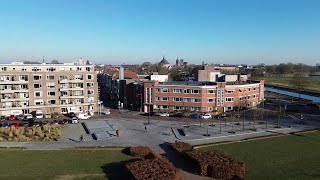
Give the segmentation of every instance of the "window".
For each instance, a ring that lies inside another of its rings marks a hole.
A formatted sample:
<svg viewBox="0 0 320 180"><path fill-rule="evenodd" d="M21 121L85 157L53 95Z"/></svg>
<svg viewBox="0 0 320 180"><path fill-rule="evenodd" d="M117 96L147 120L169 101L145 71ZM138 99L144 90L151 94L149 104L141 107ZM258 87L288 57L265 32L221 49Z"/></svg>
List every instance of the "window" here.
<svg viewBox="0 0 320 180"><path fill-rule="evenodd" d="M228 102L233 102L233 98L227 97L225 101Z"/></svg>
<svg viewBox="0 0 320 180"><path fill-rule="evenodd" d="M168 91L169 93L168 88L163 88L162 91L164 93L168 93Z"/></svg>
<svg viewBox="0 0 320 180"><path fill-rule="evenodd" d="M169 97L162 97L162 101L168 101L169 99Z"/></svg>
<svg viewBox="0 0 320 180"><path fill-rule="evenodd" d="M52 72L56 71L56 68L54 67L49 67L48 66L47 71Z"/></svg>
<svg viewBox="0 0 320 180"><path fill-rule="evenodd" d="M28 81L28 76L26 75L20 75L19 78L20 81Z"/></svg>
<svg viewBox="0 0 320 180"><path fill-rule="evenodd" d="M168 109L168 106L167 105L163 105L162 108L163 109Z"/></svg>
<svg viewBox="0 0 320 180"><path fill-rule="evenodd" d="M26 71L26 68L22 68L22 71Z"/></svg>
<svg viewBox="0 0 320 180"><path fill-rule="evenodd" d="M190 92L190 89L184 89L184 93L187 94L191 93Z"/></svg>
<svg viewBox="0 0 320 180"><path fill-rule="evenodd" d="M211 89L206 91L208 92L206 93L211 94L215 94L216 92L216 90L213 90Z"/></svg>
<svg viewBox="0 0 320 180"><path fill-rule="evenodd" d="M59 79L62 80L67 80L67 76L65 75L61 75Z"/></svg>
<svg viewBox="0 0 320 180"><path fill-rule="evenodd" d="M75 75L75 80L83 80L83 76L81 75ZM87 76L87 78L88 78L88 77Z"/></svg>
<svg viewBox="0 0 320 180"><path fill-rule="evenodd" d="M90 67L86 67L86 71L91 71L91 68Z"/></svg>
<svg viewBox="0 0 320 180"><path fill-rule="evenodd" d="M200 90L192 90L192 94L199 94L200 92Z"/></svg>
<svg viewBox="0 0 320 180"><path fill-rule="evenodd" d="M215 109L212 107L207 107L207 111L213 111Z"/></svg>
<svg viewBox="0 0 320 180"><path fill-rule="evenodd" d="M2 71L7 71L7 67L2 67Z"/></svg>
<svg viewBox="0 0 320 180"><path fill-rule="evenodd" d="M91 83L87 83L87 87L94 87L94 83L92 81Z"/></svg>
<svg viewBox="0 0 320 180"><path fill-rule="evenodd" d="M55 92L48 92L48 96L55 96Z"/></svg>
<svg viewBox="0 0 320 180"><path fill-rule="evenodd" d="M227 110L233 110L233 108L234 107L231 106L227 107Z"/></svg>
<svg viewBox="0 0 320 180"><path fill-rule="evenodd" d="M174 106L174 110L182 110L182 106Z"/></svg>
<svg viewBox="0 0 320 180"><path fill-rule="evenodd" d="M34 75L33 78L35 80L41 80L41 75Z"/></svg>
<svg viewBox="0 0 320 180"><path fill-rule="evenodd" d="M90 94L94 94L94 90L88 90L87 92L90 96Z"/></svg>
<svg viewBox="0 0 320 180"><path fill-rule="evenodd" d="M156 92L160 92L160 88L156 88L156 90L155 88Z"/></svg>
<svg viewBox="0 0 320 180"><path fill-rule="evenodd" d="M248 91L251 91L251 88L248 88Z"/></svg>
<svg viewBox="0 0 320 180"><path fill-rule="evenodd" d="M28 85L24 84L22 86L21 84L21 89L28 89Z"/></svg>
<svg viewBox="0 0 320 180"><path fill-rule="evenodd" d="M190 102L190 98L183 98L183 101L186 102Z"/></svg>
<svg viewBox="0 0 320 180"><path fill-rule="evenodd" d="M255 96L254 94L252 98L256 98L256 94Z"/></svg>
<svg viewBox="0 0 320 180"><path fill-rule="evenodd" d="M37 92L34 92L34 96L37 97L42 97L43 93L44 92L39 91L35 91Z"/></svg>
<svg viewBox="0 0 320 180"><path fill-rule="evenodd" d="M48 100L48 102L47 100L48 104L56 104L56 100Z"/></svg>
<svg viewBox="0 0 320 180"><path fill-rule="evenodd" d="M253 88L253 91L257 90L255 89L257 88Z"/></svg>
<svg viewBox="0 0 320 180"><path fill-rule="evenodd" d="M43 105L43 100L36 100L35 103L35 105Z"/></svg>
<svg viewBox="0 0 320 180"><path fill-rule="evenodd" d="M212 98L208 98L207 101L209 103L213 103L214 101L214 99Z"/></svg>
<svg viewBox="0 0 320 180"><path fill-rule="evenodd" d="M225 93L230 94L231 94L235 91L228 91Z"/></svg>
<svg viewBox="0 0 320 180"><path fill-rule="evenodd" d="M38 67L33 67L32 70L34 72L38 72L42 70Z"/></svg>
<svg viewBox="0 0 320 180"><path fill-rule="evenodd" d="M182 90L180 89L175 89L174 88L173 93L182 93Z"/></svg>
<svg viewBox="0 0 320 180"><path fill-rule="evenodd" d="M158 101L160 101L160 97L157 96L156 99Z"/></svg>
<svg viewBox="0 0 320 180"><path fill-rule="evenodd" d="M93 79L93 75L87 75L87 79L89 80Z"/></svg>
<svg viewBox="0 0 320 180"><path fill-rule="evenodd" d="M174 101L177 102L181 102L183 98L174 98Z"/></svg>
<svg viewBox="0 0 320 180"><path fill-rule="evenodd" d="M54 80L54 75L48 75L46 76L47 80Z"/></svg>
<svg viewBox="0 0 320 180"><path fill-rule="evenodd" d="M38 84L34 84L34 89L38 89L42 87L42 84L36 83Z"/></svg>
<svg viewBox="0 0 320 180"><path fill-rule="evenodd" d="M200 107L191 107L191 109L189 110L194 111L200 111Z"/></svg>
<svg viewBox="0 0 320 180"><path fill-rule="evenodd" d="M54 88L55 87L55 83L47 83L47 88Z"/></svg>
<svg viewBox="0 0 320 180"><path fill-rule="evenodd" d="M200 99L198 98L194 98L190 100L192 101L191 102L199 103L200 101Z"/></svg>
<svg viewBox="0 0 320 180"><path fill-rule="evenodd" d="M81 67L77 67L77 71L81 71Z"/></svg>
<svg viewBox="0 0 320 180"><path fill-rule="evenodd" d="M244 97L239 97L239 101L243 101L244 99Z"/></svg>
<svg viewBox="0 0 320 180"><path fill-rule="evenodd" d="M247 95L247 99L250 99L250 94L248 97Z"/></svg>

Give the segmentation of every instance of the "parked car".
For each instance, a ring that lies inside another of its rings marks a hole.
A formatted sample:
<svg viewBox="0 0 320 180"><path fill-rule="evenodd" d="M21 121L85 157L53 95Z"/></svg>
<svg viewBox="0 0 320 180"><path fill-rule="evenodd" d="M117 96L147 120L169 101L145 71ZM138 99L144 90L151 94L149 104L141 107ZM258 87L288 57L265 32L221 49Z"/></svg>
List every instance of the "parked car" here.
<svg viewBox="0 0 320 180"><path fill-rule="evenodd" d="M0 120L3 121L1 120L6 120L6 116L0 116Z"/></svg>
<svg viewBox="0 0 320 180"><path fill-rule="evenodd" d="M12 121L16 120L16 116L14 115L10 115L8 119L8 120Z"/></svg>
<svg viewBox="0 0 320 180"><path fill-rule="evenodd" d="M183 113L178 113L174 115L174 117L183 118L184 117Z"/></svg>
<svg viewBox="0 0 320 180"><path fill-rule="evenodd" d="M61 120L59 120L58 123L60 125L65 125L66 124L65 121Z"/></svg>
<svg viewBox="0 0 320 180"><path fill-rule="evenodd" d="M3 123L5 124L2 124L1 128L8 128L9 126L9 124L7 123Z"/></svg>
<svg viewBox="0 0 320 180"><path fill-rule="evenodd" d="M160 117L169 117L169 113L160 113L160 115L159 113Z"/></svg>
<svg viewBox="0 0 320 180"><path fill-rule="evenodd" d="M19 120L23 120L24 119L24 115L22 114L20 114L16 116L16 119Z"/></svg>
<svg viewBox="0 0 320 180"><path fill-rule="evenodd" d="M201 118L201 115L199 114L191 114L189 117L192 119L197 119Z"/></svg>
<svg viewBox="0 0 320 180"><path fill-rule="evenodd" d="M38 121L34 121L33 124L33 126L38 127L40 126L40 122Z"/></svg>
<svg viewBox="0 0 320 180"><path fill-rule="evenodd" d="M78 118L77 117L73 117L71 120L71 123L75 124L73 123L79 123Z"/></svg>
<svg viewBox="0 0 320 180"><path fill-rule="evenodd" d="M76 115L76 118L82 120L83 118L83 120L91 118L91 115L89 115L86 113L80 113ZM73 118L73 117L72 116L72 118Z"/></svg>
<svg viewBox="0 0 320 180"><path fill-rule="evenodd" d="M212 118L212 115L210 114L203 114L205 115L201 115L202 120L203 119L207 119Z"/></svg>
<svg viewBox="0 0 320 180"><path fill-rule="evenodd" d="M29 119L32 118L33 120L33 115L31 114L27 114L25 117L25 119Z"/></svg>
<svg viewBox="0 0 320 180"><path fill-rule="evenodd" d="M58 120L55 120L50 123L53 125L58 125L59 120L58 122Z"/></svg>

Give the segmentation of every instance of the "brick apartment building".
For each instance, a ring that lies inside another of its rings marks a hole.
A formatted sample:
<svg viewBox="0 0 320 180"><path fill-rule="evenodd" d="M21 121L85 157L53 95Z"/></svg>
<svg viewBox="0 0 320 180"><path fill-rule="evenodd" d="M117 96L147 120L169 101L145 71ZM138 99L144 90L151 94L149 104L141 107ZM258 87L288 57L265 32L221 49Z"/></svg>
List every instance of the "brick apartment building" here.
<svg viewBox="0 0 320 180"><path fill-rule="evenodd" d="M21 114L26 114L36 110L41 110L46 114L76 112L88 112L92 113L98 111L98 87L96 74L93 65L77 65L73 63L57 64L0 64L0 115Z"/></svg>
<svg viewBox="0 0 320 180"><path fill-rule="evenodd" d="M264 98L264 80L259 81L249 81L238 83L214 82L164 82L162 83L154 81L144 82L144 112L152 111L169 112L187 110L204 113L209 112L221 112L235 109L238 107L252 107L256 106L262 102Z"/></svg>

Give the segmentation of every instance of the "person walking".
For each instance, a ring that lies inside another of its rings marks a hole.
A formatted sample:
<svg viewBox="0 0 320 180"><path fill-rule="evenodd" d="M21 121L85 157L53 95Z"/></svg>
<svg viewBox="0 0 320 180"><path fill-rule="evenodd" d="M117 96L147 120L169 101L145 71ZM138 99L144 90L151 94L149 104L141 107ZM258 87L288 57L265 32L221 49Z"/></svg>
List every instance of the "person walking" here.
<svg viewBox="0 0 320 180"><path fill-rule="evenodd" d="M84 140L83 135L81 135L79 141L79 142L83 142Z"/></svg>
<svg viewBox="0 0 320 180"><path fill-rule="evenodd" d="M144 129L145 127L145 132L147 132L147 127L145 125Z"/></svg>

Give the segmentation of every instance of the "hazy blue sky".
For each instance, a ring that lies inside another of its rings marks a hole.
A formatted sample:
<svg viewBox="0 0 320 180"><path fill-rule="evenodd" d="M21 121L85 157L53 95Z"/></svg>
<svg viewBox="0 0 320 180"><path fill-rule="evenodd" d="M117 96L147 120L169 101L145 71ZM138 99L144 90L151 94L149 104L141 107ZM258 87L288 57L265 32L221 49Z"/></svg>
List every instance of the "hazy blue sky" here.
<svg viewBox="0 0 320 180"><path fill-rule="evenodd" d="M172 64L177 57L183 58L190 63L200 63L204 61L210 63L245 63L254 64L262 62L267 64L285 62L301 62L309 64L320 63L320 0L165 0L129 0L125 1L115 0L17 0L0 0L0 63L22 60L42 60L43 55L47 61L55 59L65 62L70 62L82 57L97 63L117 64L126 63L140 63L146 61L156 62L161 60L164 54Z"/></svg>

